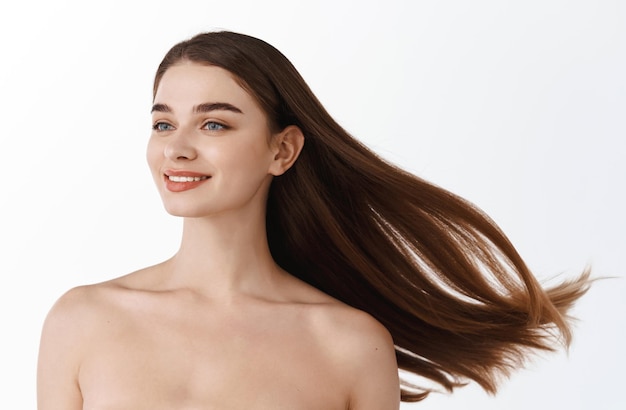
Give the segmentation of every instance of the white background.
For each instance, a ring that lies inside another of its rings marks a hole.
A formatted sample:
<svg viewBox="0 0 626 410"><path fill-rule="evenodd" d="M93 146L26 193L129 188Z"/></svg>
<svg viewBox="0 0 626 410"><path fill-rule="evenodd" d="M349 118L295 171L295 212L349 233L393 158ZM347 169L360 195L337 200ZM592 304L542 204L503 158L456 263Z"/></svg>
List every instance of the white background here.
<svg viewBox="0 0 626 410"><path fill-rule="evenodd" d="M560 274L571 277L591 263L597 275L620 277L597 282L573 313L580 318L569 354L542 355L503 384L500 394L493 399L472 384L450 396L437 394L418 405L403 405L402 409L623 409L626 323L625 249L626 245L626 164L626 6L618 1L399 1L253 1L125 1L89 2L44 0L0 5L0 140L2 188L0 192L0 408L34 409L36 356L40 329L48 309L63 292L76 285L105 280L168 258L177 248L181 221L165 214L145 164L144 151L150 128L151 78L163 54L175 43L201 31L222 28L254 35L274 44L292 60L334 117L357 137L384 156L418 174L473 201L494 217L542 280Z"/></svg>

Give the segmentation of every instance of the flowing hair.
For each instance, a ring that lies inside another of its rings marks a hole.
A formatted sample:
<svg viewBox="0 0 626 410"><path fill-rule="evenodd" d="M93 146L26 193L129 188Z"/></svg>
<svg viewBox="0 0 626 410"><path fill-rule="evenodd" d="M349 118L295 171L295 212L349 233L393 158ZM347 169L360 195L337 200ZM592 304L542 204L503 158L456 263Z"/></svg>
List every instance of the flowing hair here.
<svg viewBox="0 0 626 410"><path fill-rule="evenodd" d="M522 365L529 350L552 350L560 343L566 347L572 338L567 311L589 287L589 270L569 281L544 289L529 270L509 240L492 220L473 204L384 160L351 136L329 115L291 63L281 52L262 40L238 33L219 31L199 34L172 47L159 66L155 76L154 93L167 68L185 61L221 67L232 73L240 85L253 96L267 115L270 128L279 130L289 125L298 125L305 137L305 143L298 159L289 171L273 180L269 193L266 221L270 250L275 261L288 272L349 305L369 313L385 326L392 335L401 376L401 397L403 401L420 401L436 388L416 382L411 375L420 376L449 391L472 379L490 393L495 393L499 377Z"/></svg>

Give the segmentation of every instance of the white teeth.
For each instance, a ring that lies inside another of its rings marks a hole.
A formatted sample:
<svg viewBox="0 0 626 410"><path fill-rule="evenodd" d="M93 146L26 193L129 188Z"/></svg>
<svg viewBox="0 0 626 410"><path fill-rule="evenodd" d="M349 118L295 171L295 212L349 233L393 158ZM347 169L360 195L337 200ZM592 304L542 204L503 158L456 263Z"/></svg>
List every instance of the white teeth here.
<svg viewBox="0 0 626 410"><path fill-rule="evenodd" d="M206 176L196 177L186 176L168 176L168 180L175 182L195 182L207 179L210 177Z"/></svg>

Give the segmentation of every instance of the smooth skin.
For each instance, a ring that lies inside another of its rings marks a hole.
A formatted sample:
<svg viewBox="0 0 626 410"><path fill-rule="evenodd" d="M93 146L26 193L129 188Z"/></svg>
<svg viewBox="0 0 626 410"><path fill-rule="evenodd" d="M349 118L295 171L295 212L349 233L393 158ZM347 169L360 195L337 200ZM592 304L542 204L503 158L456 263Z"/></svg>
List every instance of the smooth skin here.
<svg viewBox="0 0 626 410"><path fill-rule="evenodd" d="M104 283L74 288L61 297L47 316L41 338L38 371L38 410L268 409L371 410L398 409L400 396L398 372L392 339L386 329L368 314L345 305L283 271L271 258L265 232L265 209L270 181L288 170L296 160L305 140L295 125L272 133L264 112L228 71L216 67L184 62L167 70L156 92L152 134L146 156L167 212L184 218L181 247L170 260ZM194 188L178 192L169 189L166 175L172 170L193 172L211 177ZM226 103L238 110L226 109L205 103Z"/></svg>

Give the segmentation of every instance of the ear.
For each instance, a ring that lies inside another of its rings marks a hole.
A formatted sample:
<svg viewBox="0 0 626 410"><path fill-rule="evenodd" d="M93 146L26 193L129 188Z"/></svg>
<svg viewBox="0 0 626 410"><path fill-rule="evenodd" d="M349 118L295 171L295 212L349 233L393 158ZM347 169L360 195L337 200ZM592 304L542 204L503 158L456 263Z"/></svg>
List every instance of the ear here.
<svg viewBox="0 0 626 410"><path fill-rule="evenodd" d="M304 145L304 136L300 128L294 125L290 125L285 128L279 133L273 136L271 143L275 154L274 158L270 166L269 173L275 176L283 175L296 161Z"/></svg>

